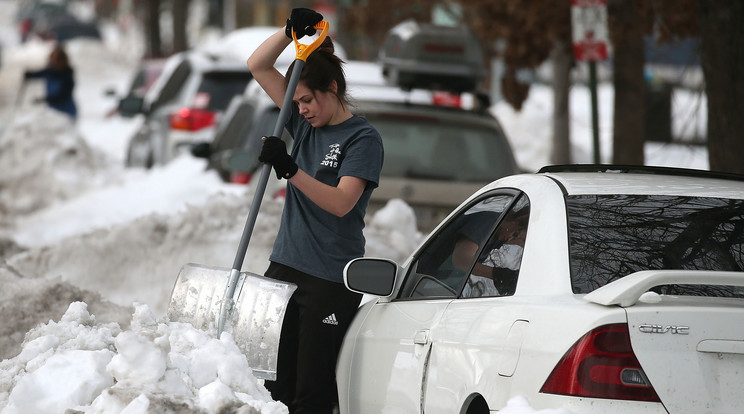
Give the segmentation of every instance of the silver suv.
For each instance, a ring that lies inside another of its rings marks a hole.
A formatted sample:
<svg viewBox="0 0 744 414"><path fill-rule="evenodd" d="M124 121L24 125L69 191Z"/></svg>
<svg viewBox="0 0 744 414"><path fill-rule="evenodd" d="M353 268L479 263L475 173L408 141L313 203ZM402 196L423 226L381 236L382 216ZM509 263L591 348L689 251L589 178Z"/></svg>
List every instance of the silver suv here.
<svg viewBox="0 0 744 414"><path fill-rule="evenodd" d="M244 62L237 59L216 57L202 51L188 51L177 54L168 59L161 75L153 86L142 99L133 97L120 103L120 111L124 113L143 113L145 119L143 125L130 140L127 151L126 165L149 168L155 165L162 165L174 158L180 151L187 150L196 142L211 138L222 114L233 97L243 93L252 76Z"/></svg>

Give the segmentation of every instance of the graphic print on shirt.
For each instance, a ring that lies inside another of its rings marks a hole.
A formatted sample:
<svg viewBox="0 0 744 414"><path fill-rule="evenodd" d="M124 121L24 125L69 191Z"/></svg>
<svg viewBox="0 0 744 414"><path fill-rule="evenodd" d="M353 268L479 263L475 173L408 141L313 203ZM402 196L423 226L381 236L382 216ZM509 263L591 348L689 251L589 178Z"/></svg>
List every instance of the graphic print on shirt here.
<svg viewBox="0 0 744 414"><path fill-rule="evenodd" d="M320 165L326 167L334 168L338 168L338 160L341 153L340 148L340 144L337 143L329 145L330 150L328 154L326 154L323 161L321 161Z"/></svg>

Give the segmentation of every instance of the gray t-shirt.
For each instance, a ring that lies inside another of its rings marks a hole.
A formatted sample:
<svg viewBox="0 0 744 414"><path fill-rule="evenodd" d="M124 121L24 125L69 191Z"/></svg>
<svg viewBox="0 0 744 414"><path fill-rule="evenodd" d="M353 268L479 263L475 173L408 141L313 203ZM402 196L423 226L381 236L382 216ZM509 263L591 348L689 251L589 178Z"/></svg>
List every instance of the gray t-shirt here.
<svg viewBox="0 0 744 414"><path fill-rule="evenodd" d="M336 186L342 176L353 176L367 180L367 186L357 203L350 212L343 217L338 217L323 210L290 183L287 183L286 199L279 230L270 259L316 277L343 284L343 269L349 260L363 256L365 251L365 239L363 233L365 212L369 202L372 190L378 186L383 160L383 144L379 133L365 118L355 115L340 124L314 128L298 113L297 106L293 104L292 115L286 126L294 139L291 155L300 168L311 176L328 185Z"/></svg>

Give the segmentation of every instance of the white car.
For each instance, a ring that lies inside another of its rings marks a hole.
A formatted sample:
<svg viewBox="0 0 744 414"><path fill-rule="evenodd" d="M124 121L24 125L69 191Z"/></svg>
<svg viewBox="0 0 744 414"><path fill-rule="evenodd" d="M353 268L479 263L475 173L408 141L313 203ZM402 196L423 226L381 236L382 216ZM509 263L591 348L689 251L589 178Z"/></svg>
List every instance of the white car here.
<svg viewBox="0 0 744 414"><path fill-rule="evenodd" d="M245 62L258 45L280 28L277 27L251 27L234 31L215 41L191 50L174 55L167 59L160 75L144 96L124 99L119 107L119 111L130 116L142 113L144 117L143 125L130 139L127 150L126 165L132 167L142 167L149 168L155 165L164 165L183 152L188 152L196 143L211 142L227 108L234 97L244 94L252 76ZM295 46L290 44L278 59L278 64L288 66L295 58ZM338 49L340 56L346 56L340 45Z"/></svg>
<svg viewBox="0 0 744 414"><path fill-rule="evenodd" d="M242 94L252 77L245 63L232 59L220 59L199 51L187 51L172 56L166 61L161 73L144 97L124 98L119 107L121 113L130 114L144 114L143 124L130 139L127 150L126 165L132 167L141 167L150 168L155 165L163 165L170 161L183 151L188 151L194 143L205 140L212 136L226 107L234 96Z"/></svg>
<svg viewBox="0 0 744 414"><path fill-rule="evenodd" d="M341 414L389 413L484 414L504 408L511 397L523 395L534 409L560 408L577 413L744 413L744 395L741 391L744 358L744 177L697 171L654 167L584 166L549 166L535 174L521 174L500 179L476 192L439 225L401 267L386 259L362 258L351 261L343 272L348 289L376 297L362 306L346 336L336 368Z"/></svg>

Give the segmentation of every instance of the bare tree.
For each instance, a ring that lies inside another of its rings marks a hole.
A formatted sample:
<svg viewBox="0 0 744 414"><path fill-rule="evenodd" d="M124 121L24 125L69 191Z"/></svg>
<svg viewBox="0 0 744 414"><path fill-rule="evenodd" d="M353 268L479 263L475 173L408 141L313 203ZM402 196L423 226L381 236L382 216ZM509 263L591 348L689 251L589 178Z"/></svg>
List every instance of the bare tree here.
<svg viewBox="0 0 744 414"><path fill-rule="evenodd" d="M573 63L573 58L569 45L562 41L557 41L551 56L553 71L553 102L554 106L553 119L553 143L551 155L551 162L557 164L567 164L571 163L570 144L570 113L569 109L570 81L570 74Z"/></svg>
<svg viewBox="0 0 744 414"><path fill-rule="evenodd" d="M160 16L161 0L137 0L135 6L137 10L137 14L143 19L144 23L146 46L145 58L158 58L163 56L162 45L159 20Z"/></svg>
<svg viewBox="0 0 744 414"><path fill-rule="evenodd" d="M741 159L744 149L744 106L741 101L744 97L744 3L738 0L700 0L700 27L702 47L701 61L705 78L708 103L708 114L707 137L710 169L744 174L744 164Z"/></svg>
<svg viewBox="0 0 744 414"><path fill-rule="evenodd" d="M190 0L172 0L173 30L173 52L175 53L184 51L189 48L186 26L187 26L188 15L188 11L190 3Z"/></svg>
<svg viewBox="0 0 744 414"><path fill-rule="evenodd" d="M611 43L614 47L613 64L614 105L613 138L613 162L617 164L644 165L645 119L644 35L648 30L648 2L644 0L609 0L607 4L608 8L608 22Z"/></svg>

